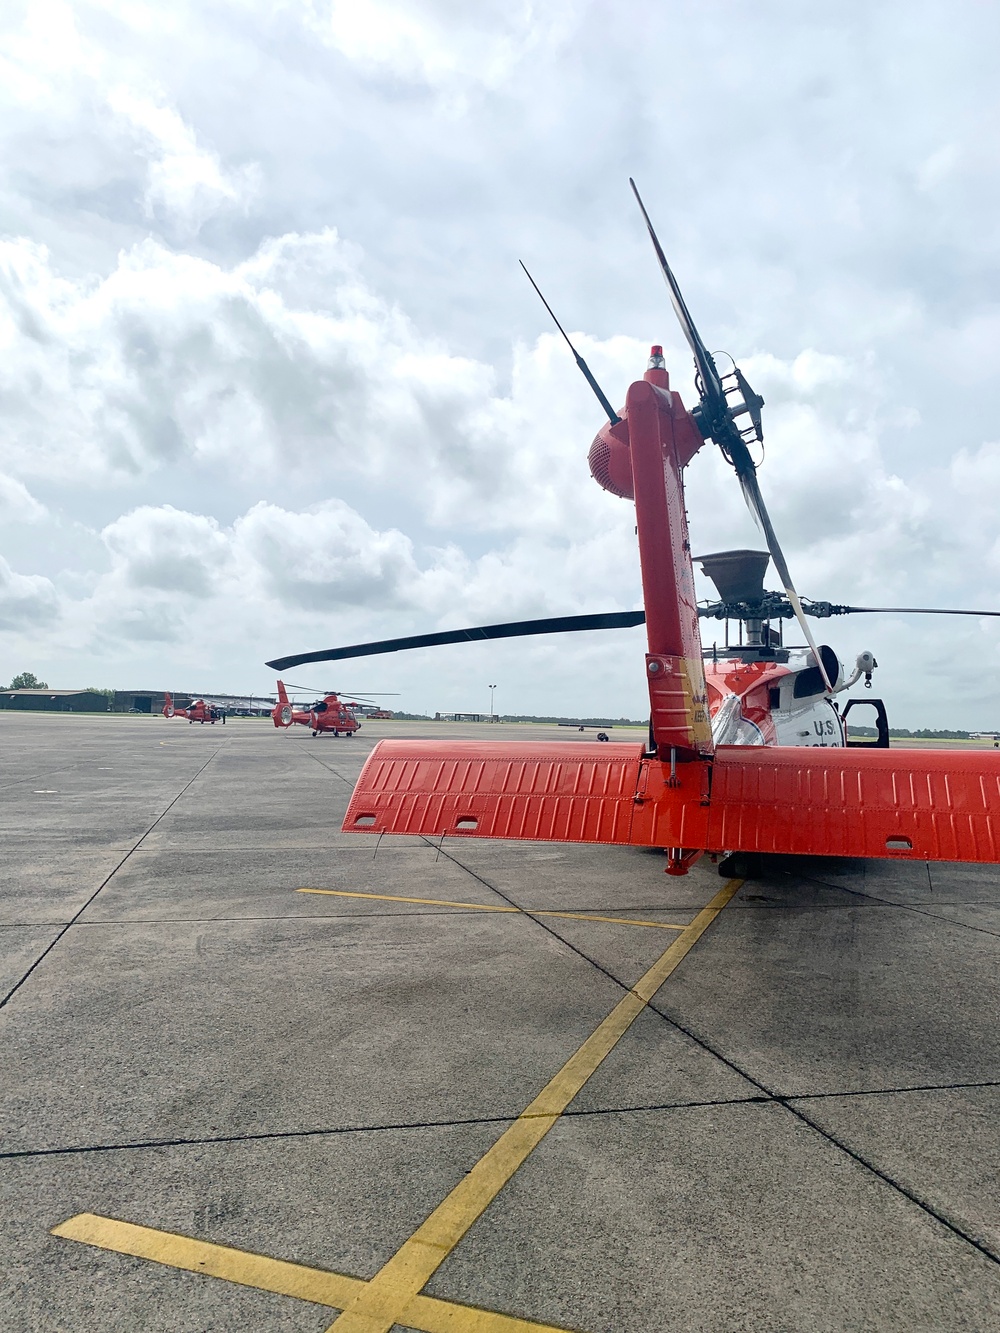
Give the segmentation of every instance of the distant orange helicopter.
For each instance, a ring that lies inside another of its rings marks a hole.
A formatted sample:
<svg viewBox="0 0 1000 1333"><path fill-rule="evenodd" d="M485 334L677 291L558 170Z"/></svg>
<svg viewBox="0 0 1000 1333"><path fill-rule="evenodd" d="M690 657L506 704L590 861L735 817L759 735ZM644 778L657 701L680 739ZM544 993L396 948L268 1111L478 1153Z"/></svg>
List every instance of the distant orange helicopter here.
<svg viewBox="0 0 1000 1333"><path fill-rule="evenodd" d="M335 737L349 737L359 730L361 725L354 711L363 707L359 700L343 701L336 692L328 692L324 698L311 704L306 708L296 708L289 700L285 684L279 679L277 685L278 701L271 713L275 728L286 728L294 724L310 726L314 739L322 733L331 733Z"/></svg>
<svg viewBox="0 0 1000 1333"><path fill-rule="evenodd" d="M198 722L203 724L207 722L214 725L216 721L221 721L225 726L226 718L225 710L202 699L195 700L187 708L178 708L174 706L170 693L165 693L165 701L162 713L164 717L169 718L177 717L186 718L191 723Z"/></svg>
<svg viewBox="0 0 1000 1333"><path fill-rule="evenodd" d="M760 491L750 446L762 442L761 399L736 365L724 376L698 334L634 183L630 182L695 365L699 404L690 412L670 386L661 347L654 346L643 378L630 386L620 415L614 409L528 274L608 418L589 449L590 472L604 489L633 502L645 609L466 628L294 655L267 663L274 669L466 641L646 625L648 648L643 666L650 700L649 743L380 740L360 773L343 823L343 831L639 845L667 849L667 873L682 874L705 852L721 859L720 873L746 876L764 853L979 862L1000 862L1000 753L890 749L886 713L881 700L851 699L840 709L836 697L863 678L867 687L878 663L864 651L848 678L832 649L816 645L806 617L883 612L999 616L999 611L858 607L799 598ZM768 551L730 551L700 558L720 599L697 604L682 473L707 441L714 441L732 466ZM876 742L849 740L846 715L860 703L876 705ZM702 647L698 617L726 621L725 646ZM785 646L782 623L795 618L806 643ZM765 591L762 578L772 560L784 592ZM739 623L739 642L730 643L729 622Z"/></svg>

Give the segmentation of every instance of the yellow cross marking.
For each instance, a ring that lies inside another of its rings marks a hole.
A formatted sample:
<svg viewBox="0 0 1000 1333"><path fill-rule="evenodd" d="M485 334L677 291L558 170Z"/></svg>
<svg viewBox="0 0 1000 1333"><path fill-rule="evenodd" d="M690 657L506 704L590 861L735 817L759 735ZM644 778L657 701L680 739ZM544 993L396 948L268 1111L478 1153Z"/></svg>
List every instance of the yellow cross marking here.
<svg viewBox="0 0 1000 1333"><path fill-rule="evenodd" d="M383 894L313 888L301 888L295 891L302 893L437 906L487 912L509 913L602 922L663 929L681 932L687 928L683 925L635 919L601 916L588 913L573 913L550 910L537 910L504 905L490 905Z"/></svg>
<svg viewBox="0 0 1000 1333"><path fill-rule="evenodd" d="M181 1269L337 1309L344 1309L367 1285L363 1279L285 1261L84 1212L53 1228L51 1234ZM563 1329L418 1294L404 1310L407 1326L429 1333L568 1333Z"/></svg>
<svg viewBox="0 0 1000 1333"><path fill-rule="evenodd" d="M740 888L742 881L733 880L724 885L485 1154L373 1278L366 1281L86 1213L74 1217L52 1229L55 1235L336 1308L342 1311L327 1333L387 1333L396 1323L429 1333L565 1333L550 1326L421 1295L425 1285L553 1126L661 986Z"/></svg>

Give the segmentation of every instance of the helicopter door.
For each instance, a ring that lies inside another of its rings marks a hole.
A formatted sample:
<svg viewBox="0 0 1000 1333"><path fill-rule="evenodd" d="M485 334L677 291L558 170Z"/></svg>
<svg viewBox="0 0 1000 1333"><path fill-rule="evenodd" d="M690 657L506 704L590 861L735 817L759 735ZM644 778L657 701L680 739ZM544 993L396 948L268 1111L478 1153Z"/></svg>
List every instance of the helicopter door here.
<svg viewBox="0 0 1000 1333"><path fill-rule="evenodd" d="M845 728L846 746L857 748L889 748L890 742L887 715L884 703L881 699L874 698L870 699L853 698L846 701L841 715ZM847 718L850 711L855 705L863 707L868 706L874 707L876 711L875 725L877 734L875 740L863 739L850 740L847 736Z"/></svg>

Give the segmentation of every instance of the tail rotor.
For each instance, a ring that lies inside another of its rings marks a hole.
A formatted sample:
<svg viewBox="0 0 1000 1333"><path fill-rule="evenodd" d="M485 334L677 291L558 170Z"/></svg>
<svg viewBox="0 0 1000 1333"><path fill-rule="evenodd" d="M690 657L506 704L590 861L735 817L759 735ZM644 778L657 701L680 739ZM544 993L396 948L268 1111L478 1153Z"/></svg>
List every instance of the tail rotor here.
<svg viewBox="0 0 1000 1333"><path fill-rule="evenodd" d="M278 701L271 713L273 723L276 728L286 728L292 725L292 708L283 682L278 680L277 685Z"/></svg>

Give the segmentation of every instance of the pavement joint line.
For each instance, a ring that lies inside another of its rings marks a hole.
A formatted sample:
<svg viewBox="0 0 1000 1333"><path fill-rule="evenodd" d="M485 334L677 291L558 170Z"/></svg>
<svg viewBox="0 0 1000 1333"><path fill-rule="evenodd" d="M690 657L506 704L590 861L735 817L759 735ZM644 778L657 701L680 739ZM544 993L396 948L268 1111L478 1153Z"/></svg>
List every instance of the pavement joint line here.
<svg viewBox="0 0 1000 1333"><path fill-rule="evenodd" d="M329 1137L339 1135L444 1129L493 1124L510 1124L518 1118L515 1112L504 1115L430 1121L338 1126L316 1129L291 1130L117 1143L0 1151L0 1160L8 1160L122 1151L144 1151L170 1147L191 1147ZM763 1095L754 1096L616 1107L569 1109L563 1114L566 1119L597 1116L684 1110L751 1104L765 1104L778 1099Z"/></svg>
<svg viewBox="0 0 1000 1333"><path fill-rule="evenodd" d="M627 991L599 1025L385 1265L368 1281L312 1269L88 1213L80 1214L53 1228L51 1234L177 1267L333 1306L342 1312L328 1329L348 1333L387 1333L396 1323L428 1333L563 1333L554 1327L421 1295L424 1286L559 1119L655 995L736 894L744 881L734 879L723 885L646 972Z"/></svg>
<svg viewBox="0 0 1000 1333"><path fill-rule="evenodd" d="M64 924L55 937L31 964L0 1001L0 1010L6 1006L21 987L89 907L112 879L173 807L178 802L224 747L224 743L214 751L125 854L101 883L87 899L69 921Z"/></svg>
<svg viewBox="0 0 1000 1333"><path fill-rule="evenodd" d="M26 785L29 782L49 777L55 774L70 771L80 766L78 763L64 765L54 770L48 770L32 777L0 786L0 791L8 790L14 787Z"/></svg>
<svg viewBox="0 0 1000 1333"><path fill-rule="evenodd" d="M563 911L521 908L511 905L480 904L402 896L316 888L300 888L295 891L300 893L396 902L480 911L503 913L513 913L535 917L553 917L609 923L670 930L680 932L686 929L686 925L598 915L591 913L575 913Z"/></svg>
<svg viewBox="0 0 1000 1333"><path fill-rule="evenodd" d="M356 781L346 777L326 763L311 751L304 752L332 774L346 784L353 787Z"/></svg>
<svg viewBox="0 0 1000 1333"><path fill-rule="evenodd" d="M1000 932L955 918L943 916L938 912L931 911L926 907L912 904L896 903L863 890L831 885L826 881L808 876L798 876L798 878L827 887L840 889L844 892L866 899L878 905L905 911L966 929L985 934L996 938L1000 937ZM943 903L939 906L975 906L976 903ZM781 872L787 874L792 872Z"/></svg>
<svg viewBox="0 0 1000 1333"><path fill-rule="evenodd" d="M337 1126L321 1128L168 1139L142 1140L120 1143L80 1145L0 1151L0 1161L55 1156L124 1151L145 1151L168 1147L192 1147L291 1140L341 1135L457 1128L478 1125L510 1123L517 1118L512 1114L429 1121ZM600 1116L655 1113L676 1110L691 1110L743 1105L760 1105L824 1099L846 1099L868 1096L904 1095L914 1093L971 1090L1000 1087L999 1080L975 1082L790 1094L758 1094L740 1097L571 1109L563 1112L566 1119Z"/></svg>
<svg viewBox="0 0 1000 1333"><path fill-rule="evenodd" d="M73 1145L0 1151L0 1161L109 1152L148 1151L162 1148L191 1147L293 1140L343 1135L458 1128L479 1125L512 1123L517 1117L511 1114L439 1120L356 1125L182 1138L141 1140L120 1143ZM716 1108L745 1105L787 1104L793 1102L843 1099L999 1088L1000 1080L979 1081L877 1088L779 1094L762 1093L746 1096L699 1100L569 1109L563 1113L566 1119Z"/></svg>

